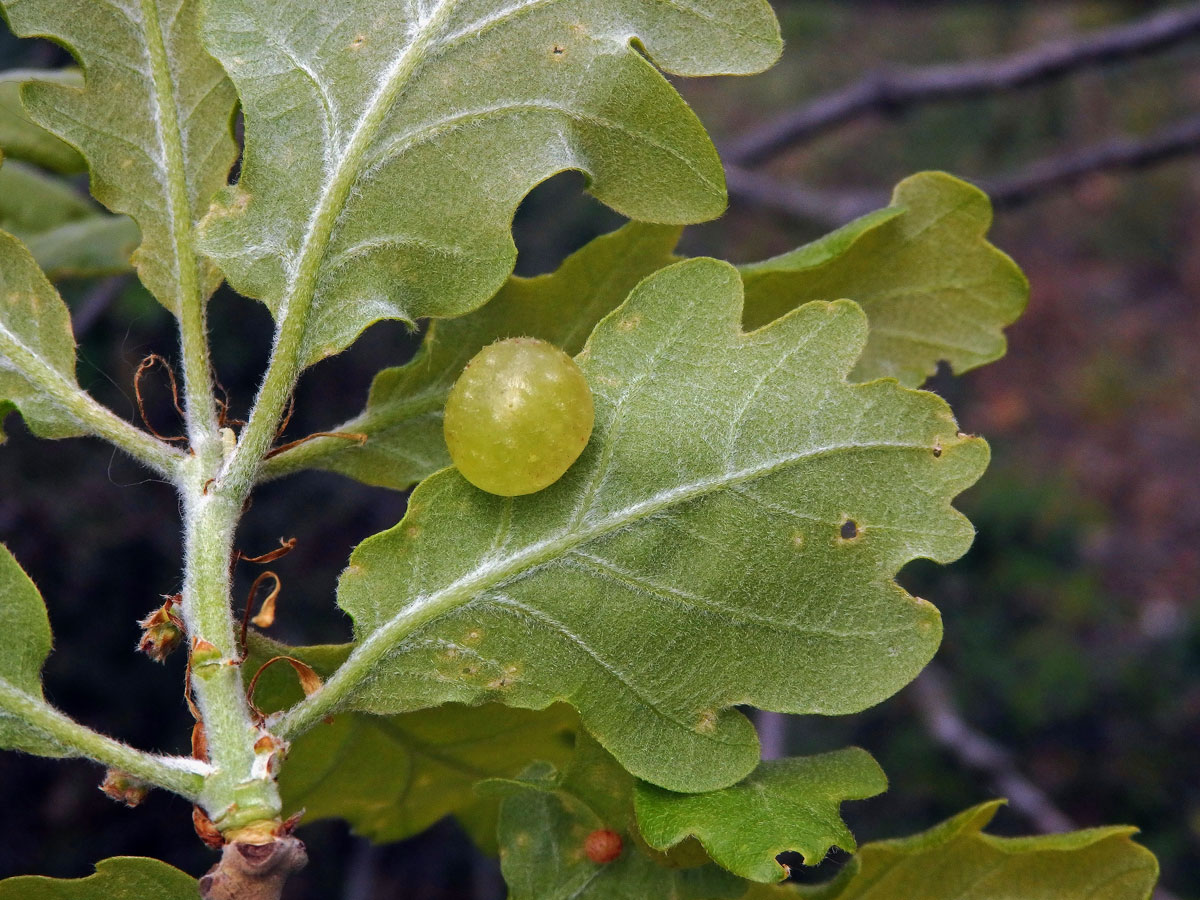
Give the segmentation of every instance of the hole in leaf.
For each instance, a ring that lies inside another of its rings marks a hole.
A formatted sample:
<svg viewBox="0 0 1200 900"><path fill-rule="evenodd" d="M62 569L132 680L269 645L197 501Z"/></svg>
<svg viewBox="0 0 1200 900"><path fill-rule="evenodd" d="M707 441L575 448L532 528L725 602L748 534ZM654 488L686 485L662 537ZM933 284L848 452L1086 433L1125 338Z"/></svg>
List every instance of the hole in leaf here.
<svg viewBox="0 0 1200 900"><path fill-rule="evenodd" d="M851 519L847 519L840 527L840 537L844 540L852 540L858 537L858 527L856 522Z"/></svg>

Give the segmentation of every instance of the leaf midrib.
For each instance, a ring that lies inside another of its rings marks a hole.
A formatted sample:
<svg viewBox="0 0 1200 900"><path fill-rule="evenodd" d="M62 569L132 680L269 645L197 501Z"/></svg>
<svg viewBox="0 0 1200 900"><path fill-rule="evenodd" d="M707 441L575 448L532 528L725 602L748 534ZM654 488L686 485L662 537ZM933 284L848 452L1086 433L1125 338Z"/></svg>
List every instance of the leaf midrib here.
<svg viewBox="0 0 1200 900"><path fill-rule="evenodd" d="M178 316L184 315L184 306L201 303L197 261L191 242L192 215L187 182L185 157L168 51L159 18L157 0L140 0L142 30L145 36L154 100L153 119L164 164L166 180L166 213L169 223L178 290L173 311Z"/></svg>
<svg viewBox="0 0 1200 900"><path fill-rule="evenodd" d="M837 453L853 453L873 450L928 451L929 447L922 443L879 441L828 445L774 458L753 466L671 488L591 523L587 526L528 546L502 560L486 560L472 571L438 591L412 598L392 617L377 627L359 643L344 663L326 682L322 689L283 714L275 733L291 739L293 723L302 728L307 719L309 707L337 702L349 695L355 686L370 676L377 664L418 628L468 602L486 590L501 587L519 575L562 556L569 551L654 515L672 506L688 503L710 494L774 474L793 465Z"/></svg>
<svg viewBox="0 0 1200 900"><path fill-rule="evenodd" d="M430 44L456 4L458 0L441 0L391 64L368 103L341 156L333 166L333 174L307 225L289 286L281 298L276 313L282 333L292 320L298 323L291 328L302 330L314 295L321 266L327 251L331 235L367 152L395 101L421 63Z"/></svg>

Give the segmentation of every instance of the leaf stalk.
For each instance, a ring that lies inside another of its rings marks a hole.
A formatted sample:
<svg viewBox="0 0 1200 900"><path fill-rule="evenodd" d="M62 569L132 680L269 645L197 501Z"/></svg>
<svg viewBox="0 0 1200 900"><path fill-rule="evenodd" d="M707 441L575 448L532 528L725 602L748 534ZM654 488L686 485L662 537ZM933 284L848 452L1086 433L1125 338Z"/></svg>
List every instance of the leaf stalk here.
<svg viewBox="0 0 1200 900"><path fill-rule="evenodd" d="M201 797L208 765L200 761L177 757L158 756L141 751L90 729L55 709L40 698L20 690L4 679L0 679L0 707L4 712L29 724L59 745L71 755L84 757L124 772L195 802Z"/></svg>
<svg viewBox="0 0 1200 900"><path fill-rule="evenodd" d="M8 359L22 375L40 388L92 434L105 439L168 479L174 479L185 456L183 452L155 438L115 414L48 365L5 328L0 325L0 355Z"/></svg>

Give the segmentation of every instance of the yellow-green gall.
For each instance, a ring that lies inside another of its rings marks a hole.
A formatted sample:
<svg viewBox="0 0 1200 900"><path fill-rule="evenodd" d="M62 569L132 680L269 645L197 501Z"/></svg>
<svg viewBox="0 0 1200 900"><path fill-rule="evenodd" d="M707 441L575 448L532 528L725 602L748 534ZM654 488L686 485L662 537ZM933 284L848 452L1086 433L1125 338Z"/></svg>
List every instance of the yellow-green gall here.
<svg viewBox="0 0 1200 900"><path fill-rule="evenodd" d="M589 440L595 420L590 387L576 363L560 349L544 341L531 338L509 338L486 347L473 357L451 390L445 409L444 432L452 461L465 478L480 489L503 496L517 496L539 491L558 480L582 453Z"/></svg>

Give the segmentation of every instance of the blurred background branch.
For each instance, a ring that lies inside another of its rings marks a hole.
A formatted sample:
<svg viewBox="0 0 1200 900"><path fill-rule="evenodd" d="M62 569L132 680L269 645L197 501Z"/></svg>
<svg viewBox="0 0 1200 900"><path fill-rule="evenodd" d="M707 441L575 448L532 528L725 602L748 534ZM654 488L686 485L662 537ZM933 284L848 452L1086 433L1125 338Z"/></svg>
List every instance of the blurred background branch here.
<svg viewBox="0 0 1200 900"><path fill-rule="evenodd" d="M895 115L915 105L952 100L962 100L1039 84L1082 70L1168 49L1181 42L1200 36L1200 2L1166 10L1129 23L992 60L904 69L879 69L858 82L789 110L722 146L722 158L728 163L743 166L760 164L792 146L853 119L873 113Z"/></svg>
<svg viewBox="0 0 1200 900"><path fill-rule="evenodd" d="M1006 798L1010 807L1023 816L1041 833L1055 833L1076 830L1081 826L1055 805L1049 795L1020 771L1011 752L995 740L975 729L964 720L954 702L949 684L950 680L942 666L935 662L928 665L906 693L928 734L961 764L988 777L998 795ZM1172 892L1161 886L1154 891L1153 900L1179 900Z"/></svg>
<svg viewBox="0 0 1200 900"><path fill-rule="evenodd" d="M1094 174L1141 169L1200 151L1200 115L1178 121L1144 138L1122 136L1079 149L1049 156L1033 163L1023 170L1008 175L978 177L969 179L988 193L995 209L1010 209L1033 201L1053 191L1069 187ZM727 190L734 201L749 203L829 227L835 227L888 204L889 196L886 191L822 189L783 180L772 175L726 164Z"/></svg>

